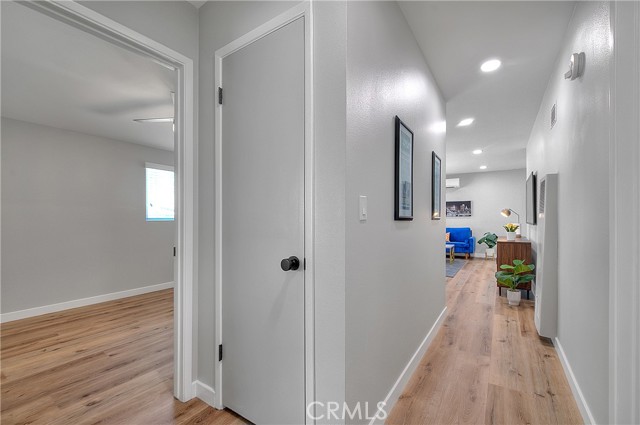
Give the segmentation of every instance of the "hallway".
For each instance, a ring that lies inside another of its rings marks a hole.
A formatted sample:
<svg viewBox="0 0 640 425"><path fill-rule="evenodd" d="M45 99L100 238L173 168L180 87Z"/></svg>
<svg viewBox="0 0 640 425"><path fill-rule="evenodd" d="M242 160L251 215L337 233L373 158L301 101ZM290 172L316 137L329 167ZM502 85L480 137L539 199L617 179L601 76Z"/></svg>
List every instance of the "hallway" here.
<svg viewBox="0 0 640 425"><path fill-rule="evenodd" d="M532 302L524 300L518 308L508 307L505 296L498 298L494 280L495 262L477 259L469 261L455 277L447 279L447 296L448 316L386 422L390 425L472 423L499 424L577 424L583 422L556 352L551 343L538 337L533 320L534 307Z"/></svg>

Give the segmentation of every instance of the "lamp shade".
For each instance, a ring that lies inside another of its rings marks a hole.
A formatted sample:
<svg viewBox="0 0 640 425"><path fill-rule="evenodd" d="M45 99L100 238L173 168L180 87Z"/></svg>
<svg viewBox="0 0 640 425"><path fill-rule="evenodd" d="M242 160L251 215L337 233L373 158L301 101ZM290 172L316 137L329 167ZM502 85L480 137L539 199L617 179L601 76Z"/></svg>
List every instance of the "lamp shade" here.
<svg viewBox="0 0 640 425"><path fill-rule="evenodd" d="M501 210L501 215L505 217L509 217L511 214L511 209L507 208Z"/></svg>

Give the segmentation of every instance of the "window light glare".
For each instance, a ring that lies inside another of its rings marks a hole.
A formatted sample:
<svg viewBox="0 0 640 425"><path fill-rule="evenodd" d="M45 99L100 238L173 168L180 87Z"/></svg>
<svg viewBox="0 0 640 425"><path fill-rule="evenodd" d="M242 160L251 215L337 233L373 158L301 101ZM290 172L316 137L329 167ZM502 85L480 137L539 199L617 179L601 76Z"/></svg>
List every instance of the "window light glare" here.
<svg viewBox="0 0 640 425"><path fill-rule="evenodd" d="M487 169L487 166L486 165L482 165L479 167L482 171L483 170Z"/></svg>
<svg viewBox="0 0 640 425"><path fill-rule="evenodd" d="M492 72L498 69L501 65L501 61L497 59L492 59L484 62L481 66L481 70L484 72Z"/></svg>
<svg viewBox="0 0 640 425"><path fill-rule="evenodd" d="M474 149L472 153L475 155L479 155L483 153L483 150L481 149L476 149L475 151Z"/></svg>
<svg viewBox="0 0 640 425"><path fill-rule="evenodd" d="M465 118L460 121L457 126L460 127L468 126L472 124L474 122L474 118Z"/></svg>

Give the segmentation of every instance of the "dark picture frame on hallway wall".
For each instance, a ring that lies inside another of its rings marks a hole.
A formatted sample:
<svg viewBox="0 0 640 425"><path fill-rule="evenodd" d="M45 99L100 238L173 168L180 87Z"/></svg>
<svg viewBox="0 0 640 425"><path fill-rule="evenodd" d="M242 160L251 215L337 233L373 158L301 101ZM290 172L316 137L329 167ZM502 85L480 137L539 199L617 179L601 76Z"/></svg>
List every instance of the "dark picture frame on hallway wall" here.
<svg viewBox="0 0 640 425"><path fill-rule="evenodd" d="M439 156L432 150L432 169L431 212L431 220L440 220L441 216L442 195L441 192L442 183L441 172L441 160Z"/></svg>
<svg viewBox="0 0 640 425"><path fill-rule="evenodd" d="M537 223L536 204L537 190L537 173L532 172L528 178L526 182L526 224L536 225Z"/></svg>
<svg viewBox="0 0 640 425"><path fill-rule="evenodd" d="M413 220L413 142L414 134L396 115L395 120L395 179L394 220Z"/></svg>

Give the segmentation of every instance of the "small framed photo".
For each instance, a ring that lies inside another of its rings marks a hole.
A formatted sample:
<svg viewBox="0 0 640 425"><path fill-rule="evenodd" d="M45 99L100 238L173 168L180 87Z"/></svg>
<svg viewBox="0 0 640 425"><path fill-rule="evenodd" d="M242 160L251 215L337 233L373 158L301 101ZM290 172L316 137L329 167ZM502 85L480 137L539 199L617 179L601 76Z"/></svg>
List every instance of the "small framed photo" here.
<svg viewBox="0 0 640 425"><path fill-rule="evenodd" d="M394 216L395 220L413 220L413 132L396 115L395 120L395 199Z"/></svg>
<svg viewBox="0 0 640 425"><path fill-rule="evenodd" d="M446 201L446 215L448 218L465 217L472 217L472 201Z"/></svg>
<svg viewBox="0 0 640 425"><path fill-rule="evenodd" d="M442 185L441 160L437 154L432 150L432 179L431 202L431 220L441 220L441 210L442 200L441 189Z"/></svg>

